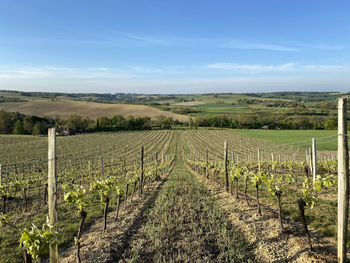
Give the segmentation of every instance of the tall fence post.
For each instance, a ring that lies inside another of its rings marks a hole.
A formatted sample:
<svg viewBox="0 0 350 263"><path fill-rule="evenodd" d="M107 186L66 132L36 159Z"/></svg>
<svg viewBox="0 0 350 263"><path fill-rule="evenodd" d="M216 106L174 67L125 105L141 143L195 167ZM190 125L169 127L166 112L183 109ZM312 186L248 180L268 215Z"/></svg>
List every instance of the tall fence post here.
<svg viewBox="0 0 350 263"><path fill-rule="evenodd" d="M103 178L104 175L104 165L103 158L101 155L100 159L101 167L101 172Z"/></svg>
<svg viewBox="0 0 350 263"><path fill-rule="evenodd" d="M316 146L316 138L312 138L312 166L313 182L313 188L315 185L317 169L317 163Z"/></svg>
<svg viewBox="0 0 350 263"><path fill-rule="evenodd" d="M258 169L260 173L261 168L260 155L260 150L258 147Z"/></svg>
<svg viewBox="0 0 350 263"><path fill-rule="evenodd" d="M346 263L346 247L347 241L348 221L349 199L349 179L348 181L349 167L348 142L347 137L347 98L339 98L338 101L338 228L337 232L338 244L338 262L342 263Z"/></svg>
<svg viewBox="0 0 350 263"><path fill-rule="evenodd" d="M52 227L56 230L57 226L57 174L56 151L56 129L51 127L48 131L48 200L49 218L49 222ZM58 262L58 248L57 244L50 247L50 263L54 263Z"/></svg>
<svg viewBox="0 0 350 263"><path fill-rule="evenodd" d="M88 160L88 175L91 176L91 162L92 161Z"/></svg>
<svg viewBox="0 0 350 263"><path fill-rule="evenodd" d="M144 146L142 146L141 149L141 158L140 156L141 162L141 173L139 185L139 195L141 196L143 193L143 184L144 176L143 165L144 159L143 161L144 157Z"/></svg>
<svg viewBox="0 0 350 263"><path fill-rule="evenodd" d="M229 181L228 176L227 163L228 155L227 157L228 153L228 146L226 140L224 143L224 163L225 179L225 183L226 191L229 191Z"/></svg>
<svg viewBox="0 0 350 263"><path fill-rule="evenodd" d="M0 163L0 185L2 185L2 166Z"/></svg>
<svg viewBox="0 0 350 263"><path fill-rule="evenodd" d="M206 149L206 169L205 170L206 174L206 178L208 178L209 174L208 167L209 163L208 165L208 149Z"/></svg>
<svg viewBox="0 0 350 263"><path fill-rule="evenodd" d="M159 181L160 177L158 174L158 152L156 152L155 155L155 177L157 181L158 179Z"/></svg>

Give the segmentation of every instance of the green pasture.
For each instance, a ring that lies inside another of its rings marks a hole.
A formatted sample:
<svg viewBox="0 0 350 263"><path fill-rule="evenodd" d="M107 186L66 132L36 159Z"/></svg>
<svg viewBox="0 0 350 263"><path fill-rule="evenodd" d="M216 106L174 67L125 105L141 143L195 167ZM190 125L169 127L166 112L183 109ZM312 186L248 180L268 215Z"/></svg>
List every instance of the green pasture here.
<svg viewBox="0 0 350 263"><path fill-rule="evenodd" d="M315 137L316 141L317 149L324 150L337 150L337 130L260 130L254 129L256 130L235 130L236 133L254 138L267 141L278 144L288 144L305 148L311 147L312 138Z"/></svg>

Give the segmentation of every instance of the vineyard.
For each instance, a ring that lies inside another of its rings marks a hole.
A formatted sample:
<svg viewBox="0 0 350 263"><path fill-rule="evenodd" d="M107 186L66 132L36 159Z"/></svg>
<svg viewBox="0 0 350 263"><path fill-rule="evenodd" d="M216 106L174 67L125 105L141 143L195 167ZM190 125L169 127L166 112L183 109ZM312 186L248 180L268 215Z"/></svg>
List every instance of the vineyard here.
<svg viewBox="0 0 350 263"><path fill-rule="evenodd" d="M337 209L337 161L333 152L317 152L317 173L313 179L312 159L307 148L300 148L290 144L277 144L245 136L230 130L189 130L185 131L138 131L57 137L56 146L58 222L54 229L46 220L48 211L48 137L0 136L0 189L1 205L0 262L23 262L24 256L30 263L32 259L48 259L49 248L58 245L59 257L62 262L168 262L172 261L193 262L285 262L329 262L336 261L335 245Z"/></svg>

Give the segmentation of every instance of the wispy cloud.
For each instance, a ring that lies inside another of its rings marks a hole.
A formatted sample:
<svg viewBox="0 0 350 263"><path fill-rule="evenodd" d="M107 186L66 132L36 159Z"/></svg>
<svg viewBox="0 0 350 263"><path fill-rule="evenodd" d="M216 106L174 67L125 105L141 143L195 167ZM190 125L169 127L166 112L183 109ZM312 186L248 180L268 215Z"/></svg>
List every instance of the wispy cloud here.
<svg viewBox="0 0 350 263"><path fill-rule="evenodd" d="M298 48L314 49L325 50L342 50L348 48L350 45L340 44L321 43L306 43L293 41L289 41L288 44L294 46Z"/></svg>
<svg viewBox="0 0 350 263"><path fill-rule="evenodd" d="M276 65L252 64L245 64L229 63L223 62L225 63L213 63L207 65L208 69L224 70L229 71L240 72L253 73L276 72L281 72L285 73L292 72L340 72L350 71L350 66L344 65L335 65L313 64L306 64L288 63Z"/></svg>
<svg viewBox="0 0 350 263"><path fill-rule="evenodd" d="M116 35L121 38L125 38L133 41L145 43L152 45L183 46L204 46L216 48L241 49L252 50L280 51L281 52L296 52L305 49L334 50L342 50L350 47L350 45L342 44L337 44L321 42L317 43L308 43L297 41L284 41L280 43L274 43L258 40L260 39L248 40L237 37L223 37L219 38L207 37L192 37L168 35L143 35L124 33L117 33Z"/></svg>
<svg viewBox="0 0 350 263"><path fill-rule="evenodd" d="M261 50L278 51L282 51L293 52L298 51L298 49L294 47L286 46L285 45L273 44L250 42L242 40L236 39L233 39L229 40L224 40L219 43L218 46L224 48L240 49L255 50Z"/></svg>
<svg viewBox="0 0 350 263"><path fill-rule="evenodd" d="M198 46L216 48L240 49L255 50L261 50L278 51L289 52L298 51L297 47L271 43L262 43L259 41L248 41L243 39L235 38L222 38L200 37L193 37L175 36L167 35L159 36L131 34L125 33L120 33L114 32L117 37L153 45L180 46L178 47L191 46Z"/></svg>
<svg viewBox="0 0 350 263"><path fill-rule="evenodd" d="M92 67L88 68L70 67L57 67L53 66L35 67L8 67L2 66L0 69L0 80L3 79L56 79L60 78L73 79L71 78L80 79L106 79L110 78L121 79L129 79L135 77L136 75L129 72L114 68L113 69L105 67Z"/></svg>

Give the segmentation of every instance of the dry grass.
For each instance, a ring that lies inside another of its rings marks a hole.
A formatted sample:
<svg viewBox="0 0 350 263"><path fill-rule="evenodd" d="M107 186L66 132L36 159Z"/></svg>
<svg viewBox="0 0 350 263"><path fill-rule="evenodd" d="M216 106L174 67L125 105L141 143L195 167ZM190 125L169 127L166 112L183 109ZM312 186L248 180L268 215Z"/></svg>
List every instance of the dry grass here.
<svg viewBox="0 0 350 263"><path fill-rule="evenodd" d="M173 104L176 106L197 106L203 104L205 104L205 102L199 101L190 101L188 102L184 102Z"/></svg>
<svg viewBox="0 0 350 263"><path fill-rule="evenodd" d="M108 104L89 102L74 102L76 101L65 102L34 101L32 102L12 102L0 103L0 109L11 112L18 112L29 115L33 115L41 117L59 117L66 120L71 114L81 115L80 116L91 119L95 119L102 116L111 117L115 115L122 115L125 117L132 116L136 117L143 116L150 116L153 120L162 115L166 117L171 117L176 120L183 121L183 122L188 120L187 116L164 111L147 106L141 105L119 104Z"/></svg>

